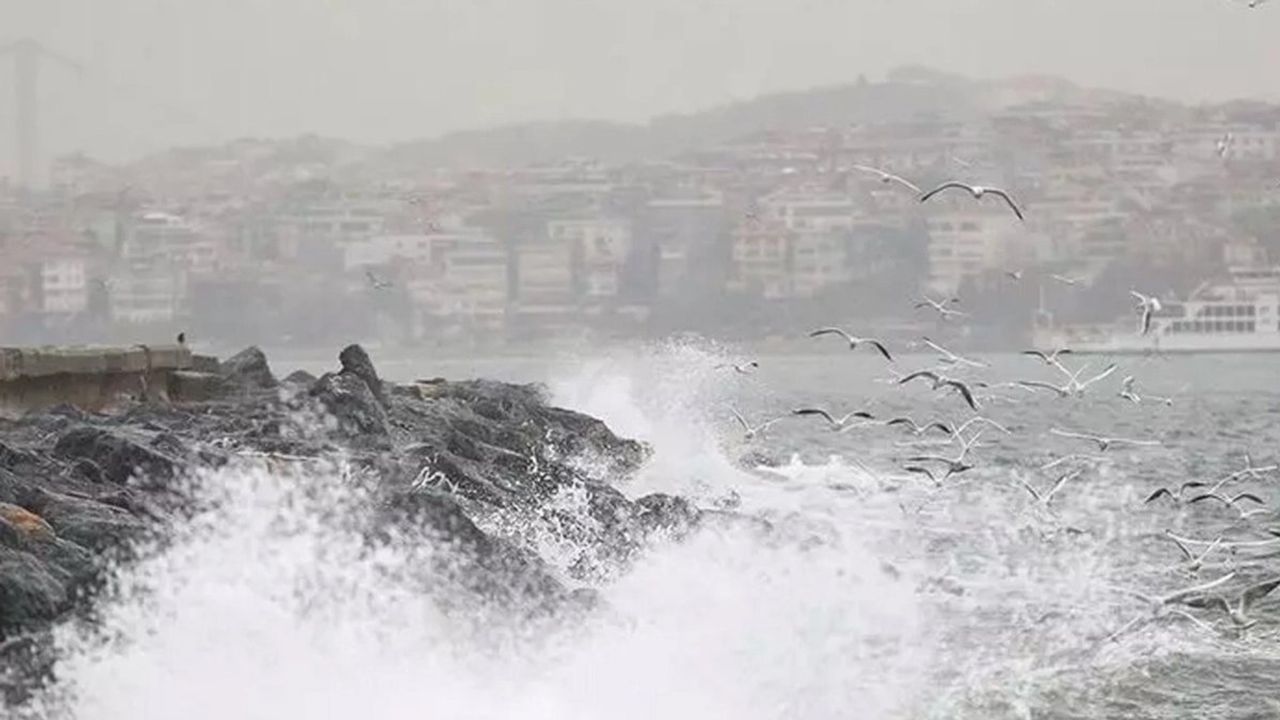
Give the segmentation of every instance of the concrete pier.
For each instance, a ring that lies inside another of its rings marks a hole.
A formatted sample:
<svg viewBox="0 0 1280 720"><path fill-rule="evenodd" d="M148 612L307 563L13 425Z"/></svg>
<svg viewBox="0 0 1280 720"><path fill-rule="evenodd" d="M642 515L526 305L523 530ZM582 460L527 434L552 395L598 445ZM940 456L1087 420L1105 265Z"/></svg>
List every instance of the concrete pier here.
<svg viewBox="0 0 1280 720"><path fill-rule="evenodd" d="M63 404L71 404L87 410L97 410L120 400L168 401L175 373L191 369L207 359L195 357L187 347L179 345L136 345L129 347L66 347L0 348L0 411L11 414Z"/></svg>

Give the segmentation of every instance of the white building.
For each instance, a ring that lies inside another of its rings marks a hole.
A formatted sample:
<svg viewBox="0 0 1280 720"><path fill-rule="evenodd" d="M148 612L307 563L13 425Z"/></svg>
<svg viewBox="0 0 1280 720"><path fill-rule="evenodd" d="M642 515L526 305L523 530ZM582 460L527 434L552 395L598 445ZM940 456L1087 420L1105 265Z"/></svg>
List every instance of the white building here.
<svg viewBox="0 0 1280 720"><path fill-rule="evenodd" d="M87 262L83 257L65 256L45 260L41 265L40 274L42 298L42 309L45 313L70 315L85 311L88 305L89 293Z"/></svg>
<svg viewBox="0 0 1280 720"><path fill-rule="evenodd" d="M1020 222L1004 208L989 209L975 206L966 209L958 208L932 214L927 221L929 236L928 254L929 262L929 286L934 292L955 293L965 279L977 276L987 271L1003 269L1006 264L1022 255L1019 245L1026 245L1027 236Z"/></svg>

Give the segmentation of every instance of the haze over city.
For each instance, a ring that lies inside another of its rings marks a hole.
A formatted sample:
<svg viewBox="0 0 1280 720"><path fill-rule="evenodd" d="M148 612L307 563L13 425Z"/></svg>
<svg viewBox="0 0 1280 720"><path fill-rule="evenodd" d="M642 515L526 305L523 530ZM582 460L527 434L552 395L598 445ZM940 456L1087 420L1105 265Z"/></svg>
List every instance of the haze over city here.
<svg viewBox="0 0 1280 720"><path fill-rule="evenodd" d="M1050 73L1078 83L1188 101L1277 97L1272 74L1259 69L1280 67L1274 18L1228 0L922 0L906 3L883 0L661 0L450 0L441 2L272 0L3 0L0 4L0 42L29 37L84 65L81 77L51 65L40 77L43 149L53 155L79 150L106 160L124 160L173 145L218 142L241 136L286 137L306 133L376 143L422 138L454 130L533 120L573 118L639 121L657 115L698 110L767 93L879 78L898 65L923 64L978 78ZM14 76L9 59L0 59L0 176L14 173Z"/></svg>

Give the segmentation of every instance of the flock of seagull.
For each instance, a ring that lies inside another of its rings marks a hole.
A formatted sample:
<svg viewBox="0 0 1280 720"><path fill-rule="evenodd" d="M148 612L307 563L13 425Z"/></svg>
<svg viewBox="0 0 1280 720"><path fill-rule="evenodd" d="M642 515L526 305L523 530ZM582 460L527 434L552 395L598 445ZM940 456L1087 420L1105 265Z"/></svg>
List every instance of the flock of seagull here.
<svg viewBox="0 0 1280 720"><path fill-rule="evenodd" d="M1090 362L1069 368L1065 359L1074 353L1070 348L1025 350L1022 354L1061 375L1056 380L1022 379L994 383L966 376L989 365L953 351L925 336L915 346L937 355L934 365L905 373L889 370L893 378L882 381L901 387L923 380L934 391L955 394L974 414L959 426L938 419L921 422L906 416L880 418L864 408L841 414L822 407L801 407L753 425L734 408L729 408L746 441L755 440L778 423L791 419L818 419L832 431L841 433L868 427L901 428L916 438L937 432L956 448L955 454L921 453L906 457L901 470L909 476L925 477L940 491L948 479L979 467L972 451L982 446L979 438L990 428L1011 435L1011 430L980 414L988 399L1017 400L993 391L1004 388L1027 393L1050 393L1058 399L1082 399L1120 369L1115 362L1089 375ZM1125 590L1121 591L1146 603L1147 608L1107 638L1110 642L1153 621L1186 619L1201 630L1237 637L1257 623L1252 609L1280 586L1280 575L1225 592L1241 571L1237 567L1215 579L1156 596ZM1280 465L1255 466L1246 455L1246 468L1212 483L1190 480L1175 488L1161 487L1144 500L1146 506L1165 500L1184 508L1215 503L1235 511L1240 522L1268 511L1267 503L1254 492L1236 490L1233 485L1246 479L1257 480L1280 472ZM1230 565L1241 547L1270 548L1280 554L1280 530L1271 530L1269 540L1228 542L1222 534L1210 540L1181 537L1167 530L1164 535L1181 556L1181 570L1194 578L1218 554L1226 554ZM912 191L924 203L944 192L961 189L978 201L990 196L1000 199L1021 220L1026 219L1023 210L1011 194L1000 188L948 181L926 192L908 179L878 168L860 165L855 168ZM1100 454L1121 447L1135 448L1160 446L1159 440L1125 438L1055 427L1048 430L1052 436L1093 445ZM820 327L807 334L811 338L837 337L851 352L867 347L892 365L896 360L887 342L837 327ZM1044 491L1017 477L1017 481L1036 507L1053 516L1053 500L1084 473L1087 465L1065 471ZM1148 334L1163 305L1157 297L1132 290L1138 333ZM922 298L913 307L934 312L942 322L966 316L958 297ZM1135 375L1125 375L1114 395L1132 404L1156 403L1172 406L1175 398L1140 393ZM1042 471L1082 460L1097 460L1101 456L1072 454L1040 466ZM719 365L743 376L759 370L758 361ZM1230 625L1224 629L1199 616L1195 612L1221 614ZM1059 282L1075 286L1077 280L1063 276L1053 276ZM1021 279L1021 271L1005 271L1014 281Z"/></svg>

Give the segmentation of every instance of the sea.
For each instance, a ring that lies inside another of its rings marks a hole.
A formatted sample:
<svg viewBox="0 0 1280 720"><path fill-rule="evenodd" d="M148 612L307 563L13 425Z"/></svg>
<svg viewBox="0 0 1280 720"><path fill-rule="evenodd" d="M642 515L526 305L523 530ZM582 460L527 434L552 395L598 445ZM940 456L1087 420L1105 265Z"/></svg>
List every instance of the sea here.
<svg viewBox="0 0 1280 720"><path fill-rule="evenodd" d="M895 374L937 366L936 355L902 354L891 364L869 349L820 342L807 351L760 355L748 347L685 339L517 357L438 357L410 354L373 358L390 379L481 377L542 384L552 402L602 418L616 432L651 444L653 460L619 487L632 498L661 491L770 521L772 532L718 525L678 542L658 542L633 564L597 584L604 610L537 631L498 619L471 623L446 610L424 611L395 569L412 563L418 548L394 548L372 558L328 519L344 500L340 471L320 467L303 471L227 470L207 478L220 500L161 552L119 572L115 591L98 609L93 631L68 625L59 632L59 678L34 707L33 717L75 720L386 719L527 720L925 718L1280 718L1280 590L1249 608L1254 625L1240 631L1220 610L1160 607L1143 600L1230 575L1215 591L1228 598L1280 572L1279 472L1262 470L1230 480L1223 493L1254 492L1268 504L1205 502L1145 501L1154 490L1280 464L1280 363L1274 355L1063 357L1085 379L1116 363L1117 369L1076 398L1004 384L1021 379L1056 380L1062 374L1031 356L975 355L983 366L945 369L977 384L981 416L1000 424L972 423L971 470L935 482L907 466L943 467L909 457L959 453L951 438L871 423L836 432L818 418L788 415L802 406L959 425L975 414L957 393L918 381L898 386ZM506 531L564 573L576 549L553 533L509 526ZM1087 433L1158 443L1098 446L1051 431ZM1193 568L1168 534L1188 539L1197 556L1219 535L1224 539ZM277 371L324 368L331 360L272 357ZM752 425L782 417L760 434L747 438L733 412ZM1117 397L1127 375L1142 403ZM584 500L566 491L561 510L581 510ZM1045 504L1027 488L1046 494L1065 474L1068 478ZM760 366L748 374L724 366L751 360Z"/></svg>

